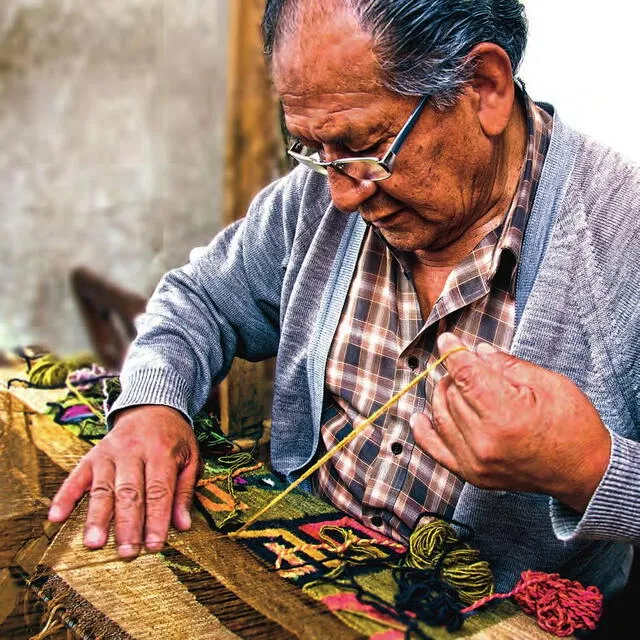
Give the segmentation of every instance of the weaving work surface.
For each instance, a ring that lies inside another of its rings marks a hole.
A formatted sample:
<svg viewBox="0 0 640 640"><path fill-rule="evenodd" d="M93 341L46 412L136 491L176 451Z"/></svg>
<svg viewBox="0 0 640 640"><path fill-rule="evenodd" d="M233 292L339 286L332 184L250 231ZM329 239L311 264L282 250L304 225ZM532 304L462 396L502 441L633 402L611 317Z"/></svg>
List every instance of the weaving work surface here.
<svg viewBox="0 0 640 640"><path fill-rule="evenodd" d="M42 528L48 502L56 486L89 447L47 416L39 415L15 400L3 395L3 433L11 433L16 444L9 451L6 438L2 440L3 466L11 464L21 482L7 488L12 516L21 516L21 505L33 505L31 524L36 551L20 565L30 574L34 591L78 638L267 638L370 638L388 640L404 637L402 624L359 601L347 585L318 579L340 565L340 554L332 551L341 541L342 531L375 541L379 560L392 560L404 551L400 546L377 535L310 495L294 492L237 539L230 538L218 528L233 512L237 516L224 526L234 529L282 489L277 479L262 469L239 473L236 483L209 465L207 475L199 485L192 529L185 533L171 532L166 549L159 554L147 554L129 563L118 560L112 539L104 550L89 552L81 545L86 506L83 502L50 543ZM461 630L451 635L441 628L427 628L430 638L537 638L550 637L510 602L506 602L469 619ZM358 585L383 597L392 600L394 584L385 568L369 568L357 571ZM36 451L35 463L27 450L18 455L16 451L27 443ZM50 479L42 486L45 457Z"/></svg>
<svg viewBox="0 0 640 640"><path fill-rule="evenodd" d="M403 628L393 618L382 616L357 600L350 590L317 580L319 563L332 565L330 552L313 550L287 555L282 549L297 547L303 543L318 544L321 529L329 524L369 536L370 532L309 496L293 494L285 513L294 518L269 518L257 523L237 540L211 528L209 518L197 514L188 533L171 533L166 551L156 554L146 554L131 562L118 561L112 539L104 550L89 552L81 546L85 505L80 506L69 523L63 527L41 561L32 579L40 598L58 603L63 619L79 636L117 638L182 638L188 628L188 637L221 639L232 638L373 638L377 640L399 640L404 637ZM505 602L495 609L469 619L461 631L451 634L440 628L427 628L432 638L524 638L549 637L513 605ZM357 580L376 593L389 596L394 587L388 571L377 570L361 574ZM384 556L394 556L400 549L383 546ZM273 570L277 556L284 557L281 570ZM214 519L225 513L216 509Z"/></svg>

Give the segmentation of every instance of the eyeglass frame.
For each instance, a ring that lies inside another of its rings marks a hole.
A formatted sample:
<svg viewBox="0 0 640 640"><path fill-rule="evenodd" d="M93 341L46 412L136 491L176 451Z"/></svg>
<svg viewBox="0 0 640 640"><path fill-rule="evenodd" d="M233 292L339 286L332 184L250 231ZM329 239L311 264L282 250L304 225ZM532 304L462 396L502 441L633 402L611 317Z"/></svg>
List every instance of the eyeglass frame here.
<svg viewBox="0 0 640 640"><path fill-rule="evenodd" d="M430 96L424 95L397 135L394 141L382 158L374 157L350 157L327 161L315 160L312 156L318 154L317 150L311 155L306 155L294 150L296 147L305 148L301 142L295 140L288 149L287 154L295 160L324 175L328 175L328 168L332 168L343 174L348 175L341 165L363 162L374 163L382 168L387 172L386 176L369 179L372 183L385 180L390 177L398 154L405 140L414 127L428 101Z"/></svg>

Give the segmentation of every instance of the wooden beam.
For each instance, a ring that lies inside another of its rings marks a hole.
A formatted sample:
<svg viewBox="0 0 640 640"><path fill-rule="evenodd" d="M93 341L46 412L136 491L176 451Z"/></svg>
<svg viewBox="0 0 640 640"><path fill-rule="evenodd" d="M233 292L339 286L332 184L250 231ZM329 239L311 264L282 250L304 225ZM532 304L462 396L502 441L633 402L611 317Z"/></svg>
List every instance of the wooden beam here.
<svg viewBox="0 0 640 640"><path fill-rule="evenodd" d="M224 198L224 223L228 224L244 217L252 198L264 187L283 173L286 165L284 143L281 135L279 103L272 86L263 50L260 28L265 0L230 0L230 31L227 98L227 139L225 153ZM232 437L245 435L270 416L274 362L251 363L236 359L227 378L221 383L219 396L221 426L224 433Z"/></svg>
<svg viewBox="0 0 640 640"><path fill-rule="evenodd" d="M260 27L265 1L261 0L231 0L230 5L231 18L228 76L227 109L227 137L225 161L225 222L229 223L243 217L251 200L259 190L282 174L284 151L280 128L279 104L273 89L263 51Z"/></svg>

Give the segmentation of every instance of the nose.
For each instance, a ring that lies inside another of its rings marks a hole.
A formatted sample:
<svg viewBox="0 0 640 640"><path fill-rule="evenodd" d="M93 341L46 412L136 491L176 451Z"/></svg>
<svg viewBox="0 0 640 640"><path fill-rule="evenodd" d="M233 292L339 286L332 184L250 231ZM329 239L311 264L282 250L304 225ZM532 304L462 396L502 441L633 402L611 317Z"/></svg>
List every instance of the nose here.
<svg viewBox="0 0 640 640"><path fill-rule="evenodd" d="M340 210L345 213L350 213L359 209L361 205L374 195L378 188L377 183L366 180L359 180L352 178L333 169L329 169L329 185L330 191L334 205Z"/></svg>

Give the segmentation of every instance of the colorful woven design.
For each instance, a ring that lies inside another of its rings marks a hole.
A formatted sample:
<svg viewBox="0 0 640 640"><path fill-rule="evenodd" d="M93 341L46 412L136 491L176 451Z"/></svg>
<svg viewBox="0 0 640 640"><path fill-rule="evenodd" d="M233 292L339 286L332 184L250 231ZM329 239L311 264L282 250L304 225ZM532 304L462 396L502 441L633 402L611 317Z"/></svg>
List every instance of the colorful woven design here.
<svg viewBox="0 0 640 640"><path fill-rule="evenodd" d="M405 637L406 627L398 615L393 615L398 586L392 575L391 567L399 564L406 552L405 547L351 519L316 497L298 490L291 494L235 539L280 576L298 587L302 593L318 601L345 624L364 636L378 640L398 640ZM241 488L236 485L233 491L244 507L237 511L232 523L224 525L236 529L254 513L270 501L283 484L276 477L263 471L245 473L246 484ZM234 504L234 498L226 490L225 479L215 476L215 480L203 479L196 493L196 499L213 527L220 527ZM496 638L502 637L500 630L506 621L514 616L522 622L513 603L505 602L498 607L466 621L461 637L468 637L495 625ZM424 637L439 638L453 637L445 629L420 625ZM388 613L356 596L356 590L364 591L387 604ZM346 576L340 569L346 566L350 568ZM211 496L217 500L211 509Z"/></svg>
<svg viewBox="0 0 640 640"><path fill-rule="evenodd" d="M392 605L396 586L388 566L401 557L404 548L351 520L317 498L296 490L237 539L230 539L217 527L236 528L271 499L284 486L276 477L242 459L225 464L208 459L206 475L197 490L198 513L194 515L192 530L184 533L171 532L167 547L161 554L147 554L129 563L118 560L112 538L104 549L93 553L81 546L86 507L83 502L29 571L33 591L77 637L139 638L295 638L369 638L392 640L404 637L406 626L395 616L391 605L386 612L356 596L354 585ZM43 463L51 466L56 481L42 494L49 498L87 446L46 416L29 413L28 419L18 403L9 403L4 414L7 424L24 424L30 433L19 442L33 442ZM545 634L513 604L507 601L471 617L453 637L544 638ZM444 628L421 628L424 633L435 639L452 637ZM341 571L346 558L352 564L347 572Z"/></svg>

